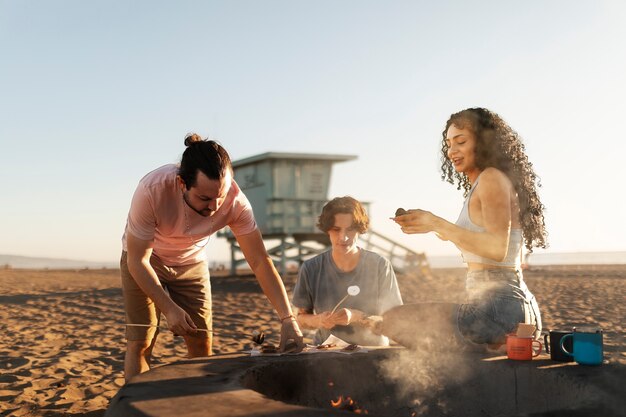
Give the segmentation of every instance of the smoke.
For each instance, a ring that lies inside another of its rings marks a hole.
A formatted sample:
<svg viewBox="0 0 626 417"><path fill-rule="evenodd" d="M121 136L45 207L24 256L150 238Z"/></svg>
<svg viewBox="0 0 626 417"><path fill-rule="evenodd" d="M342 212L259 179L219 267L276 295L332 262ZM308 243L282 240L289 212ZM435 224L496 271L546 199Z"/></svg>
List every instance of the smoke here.
<svg viewBox="0 0 626 417"><path fill-rule="evenodd" d="M464 381L471 377L471 361L468 361L462 352L456 352L433 338L424 338L417 349L399 350L397 355L392 355L379 363L379 371L384 378L394 382L398 404L409 410L399 414L413 417L431 415L445 415L449 414L448 397L455 392L455 387L461 387Z"/></svg>
<svg viewBox="0 0 626 417"><path fill-rule="evenodd" d="M457 331L456 320L458 305L466 300L465 273L461 270L438 270L437 274L415 275L400 275L399 278L406 304L402 307L385 312L383 316L383 333L399 344L409 348L396 350L393 354L378 363L378 372L393 388L398 406L390 415L412 417L431 415L449 415L452 407L456 404L451 396L458 392L457 387L471 378L473 360L468 360L464 348L455 337Z"/></svg>

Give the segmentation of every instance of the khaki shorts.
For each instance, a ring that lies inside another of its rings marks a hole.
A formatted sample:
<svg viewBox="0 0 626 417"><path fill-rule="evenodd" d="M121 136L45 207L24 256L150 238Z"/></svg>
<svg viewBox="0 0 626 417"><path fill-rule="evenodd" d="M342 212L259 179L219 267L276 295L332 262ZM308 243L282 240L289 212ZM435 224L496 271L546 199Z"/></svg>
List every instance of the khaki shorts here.
<svg viewBox="0 0 626 417"><path fill-rule="evenodd" d="M150 261L161 283L173 301L190 315L193 321L199 329L212 330L212 317L210 276L207 263L203 262L189 265L171 267L165 265L153 254ZM158 333L161 313L156 307L154 303L139 287L128 270L127 261L127 253L123 251L120 261L120 265L124 304L126 316L126 324L148 324L156 327L126 326L126 339L133 341L154 339ZM211 338L212 334L208 332L200 331L194 336L204 338Z"/></svg>

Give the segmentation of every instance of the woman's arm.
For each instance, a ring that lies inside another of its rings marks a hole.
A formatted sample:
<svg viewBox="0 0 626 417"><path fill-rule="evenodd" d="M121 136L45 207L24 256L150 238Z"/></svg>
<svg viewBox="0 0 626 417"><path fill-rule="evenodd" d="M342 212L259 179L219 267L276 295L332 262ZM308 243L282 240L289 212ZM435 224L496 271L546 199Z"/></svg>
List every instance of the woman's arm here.
<svg viewBox="0 0 626 417"><path fill-rule="evenodd" d="M409 234L435 232L441 239L451 241L459 247L475 254L497 261L501 261L506 257L508 246L512 220L511 215L511 195L513 188L508 178L500 171L494 168L488 168L481 174L480 183L473 194L470 204L470 213L474 215L473 222L485 228L485 232L474 232L460 227L427 211L421 210L409 210L408 214L399 216L394 219L401 227L403 232Z"/></svg>

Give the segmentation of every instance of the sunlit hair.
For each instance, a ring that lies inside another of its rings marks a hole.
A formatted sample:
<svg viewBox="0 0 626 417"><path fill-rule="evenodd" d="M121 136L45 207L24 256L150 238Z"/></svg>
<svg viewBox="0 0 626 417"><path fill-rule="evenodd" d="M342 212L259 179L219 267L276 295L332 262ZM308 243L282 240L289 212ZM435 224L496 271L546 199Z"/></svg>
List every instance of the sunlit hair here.
<svg viewBox="0 0 626 417"><path fill-rule="evenodd" d="M447 130L452 125L460 129L468 128L473 132L476 138L475 159L477 167L482 170L488 167L493 167L499 169L511 180L519 198L520 214L520 223L522 228L526 248L531 252L533 247L545 248L547 244L547 234L543 212L545 207L540 200L536 188L542 186L525 152L525 147L519 136L499 115L484 108L470 108L451 115L443 132L441 165L442 173L442 179L452 184L457 183L457 189L463 189L466 197L472 187L469 180L465 173L456 172L447 154L449 147L446 141Z"/></svg>
<svg viewBox="0 0 626 417"><path fill-rule="evenodd" d="M184 182L188 190L196 185L198 171L202 171L210 180L220 180L225 177L228 172L232 173L232 167L231 160L227 152L221 145L214 141L202 139L199 135L192 133L186 136L184 143L187 148L183 153L178 172L178 174Z"/></svg>
<svg viewBox="0 0 626 417"><path fill-rule="evenodd" d="M362 204L357 200L349 196L342 197L337 197L325 204L319 217L317 227L322 231L326 233L334 226L336 214L351 214L353 217L352 227L360 234L364 233L368 230L369 224L369 218Z"/></svg>

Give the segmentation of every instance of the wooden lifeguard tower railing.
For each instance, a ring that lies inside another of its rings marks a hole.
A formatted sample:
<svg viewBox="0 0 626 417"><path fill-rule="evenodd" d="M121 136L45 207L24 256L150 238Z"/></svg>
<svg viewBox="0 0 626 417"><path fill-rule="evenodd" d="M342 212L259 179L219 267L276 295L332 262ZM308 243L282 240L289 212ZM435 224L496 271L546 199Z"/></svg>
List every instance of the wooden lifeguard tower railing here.
<svg viewBox="0 0 626 417"><path fill-rule="evenodd" d="M318 230L315 224L324 204L329 201L328 192L333 164L357 159L355 155L341 155L268 152L233 162L234 178L249 200L253 208L258 226L266 242L275 244L267 249L275 264L282 274L286 273L289 265L299 266L303 261L328 249L330 243L327 235ZM416 252L370 229L367 234L361 236L361 246L367 249L373 250L388 258L398 272L413 270L422 272L429 267L425 254ZM228 240L231 250L231 274L235 275L238 267L246 262L234 237L229 229L225 228L220 234ZM362 203L369 213L369 203Z"/></svg>

